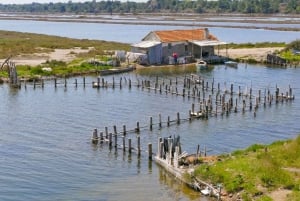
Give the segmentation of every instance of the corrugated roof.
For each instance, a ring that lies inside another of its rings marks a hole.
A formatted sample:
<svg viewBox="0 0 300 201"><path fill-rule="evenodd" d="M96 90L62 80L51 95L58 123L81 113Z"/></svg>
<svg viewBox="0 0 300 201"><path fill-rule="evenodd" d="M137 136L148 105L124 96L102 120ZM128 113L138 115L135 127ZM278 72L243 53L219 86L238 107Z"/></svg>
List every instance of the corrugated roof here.
<svg viewBox="0 0 300 201"><path fill-rule="evenodd" d="M207 29L193 29L189 30L170 30L158 31L154 31L154 32L159 38L161 42L169 42L184 41L188 41L199 40L197 41L206 40L217 40L217 38L211 34L205 35L209 32L208 31Z"/></svg>
<svg viewBox="0 0 300 201"><path fill-rule="evenodd" d="M138 43L132 45L133 47L146 48L152 47L157 45L161 43L162 42L154 41L142 41Z"/></svg>
<svg viewBox="0 0 300 201"><path fill-rule="evenodd" d="M201 41L191 41L191 43L196 44L196 45L202 47L209 46L224 45L228 43L224 42L223 42L215 40L205 40Z"/></svg>

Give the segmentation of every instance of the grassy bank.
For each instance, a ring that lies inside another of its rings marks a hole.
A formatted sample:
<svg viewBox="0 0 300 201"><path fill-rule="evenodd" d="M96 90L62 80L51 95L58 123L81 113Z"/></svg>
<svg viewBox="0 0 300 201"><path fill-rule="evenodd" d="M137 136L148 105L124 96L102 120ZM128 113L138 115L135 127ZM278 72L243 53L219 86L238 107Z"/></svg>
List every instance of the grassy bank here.
<svg viewBox="0 0 300 201"><path fill-rule="evenodd" d="M29 79L44 76L62 76L92 72L110 68L113 66L99 64L95 65L86 61L92 58L103 61L107 61L111 56L106 54L107 51L120 50L129 50L129 45L124 43L111 42L96 40L78 39L74 39L63 37L52 36L40 34L24 33L8 31L0 31L0 59L4 59L10 56L13 58L17 56L29 56L38 53L47 53L52 52L56 49L70 49L77 47L87 50L85 53L78 53L73 52L76 58L72 61L67 63L62 61L53 60L47 61L41 65L36 66L22 65L17 65L18 75L21 78L25 78ZM3 70L0 73L0 77L8 77L7 71ZM51 68L51 71L46 71L42 70L44 67Z"/></svg>
<svg viewBox="0 0 300 201"><path fill-rule="evenodd" d="M83 56L92 56L102 54L104 50L114 50L119 49L128 50L130 45L121 43L96 40L78 39L73 39L64 37L52 36L40 34L24 33L9 31L0 31L0 59L4 59L11 55L14 56L25 54L41 53L46 52L52 51L57 48L60 49L68 49L76 47L86 48L90 47L94 47L94 50L90 51L87 55L80 55Z"/></svg>
<svg viewBox="0 0 300 201"><path fill-rule="evenodd" d="M281 42L280 43L278 42L261 42L259 43L244 43L240 44L230 43L226 45L221 46L221 48L227 48L225 47L235 49L252 48L260 48L277 47L286 47L286 44Z"/></svg>
<svg viewBox="0 0 300 201"><path fill-rule="evenodd" d="M212 165L201 165L195 172L196 177L215 183L222 183L227 192L232 195L239 193L243 200L263 200L267 201L272 200L271 192L277 191L280 189L288 190L288 194L285 200L300 200L300 134L295 140L279 141L269 145L265 145L255 144L244 150L239 150L228 155L224 155L220 157L221 160Z"/></svg>

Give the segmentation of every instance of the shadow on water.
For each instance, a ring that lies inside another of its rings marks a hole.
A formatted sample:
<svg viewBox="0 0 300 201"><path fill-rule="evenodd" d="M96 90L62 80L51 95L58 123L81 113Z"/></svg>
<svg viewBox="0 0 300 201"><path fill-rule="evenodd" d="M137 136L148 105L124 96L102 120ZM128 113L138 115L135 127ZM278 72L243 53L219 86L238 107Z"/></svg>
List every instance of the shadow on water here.
<svg viewBox="0 0 300 201"><path fill-rule="evenodd" d="M137 73L143 76L160 76L164 77L165 76L180 75L188 73L194 73L196 72L196 68L195 65L191 64L179 64L181 65L177 65L159 66L160 67L154 66L137 69Z"/></svg>

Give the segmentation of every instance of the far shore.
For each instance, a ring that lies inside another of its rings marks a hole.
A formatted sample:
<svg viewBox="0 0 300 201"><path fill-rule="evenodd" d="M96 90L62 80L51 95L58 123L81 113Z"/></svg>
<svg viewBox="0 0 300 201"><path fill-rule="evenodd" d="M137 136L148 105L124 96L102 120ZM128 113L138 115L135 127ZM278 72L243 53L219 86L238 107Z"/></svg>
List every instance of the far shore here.
<svg viewBox="0 0 300 201"><path fill-rule="evenodd" d="M145 25L158 25L181 26L195 26L193 22L197 22L197 26L202 27L236 28L251 29L261 29L283 31L300 31L300 28L293 26L293 24L299 24L299 21L291 19L294 18L298 18L294 15L279 16L277 15L257 15L235 14L229 14L207 13L200 14L192 13L194 14L158 13L144 13L134 14L128 13L122 14L118 13L108 14L75 14L69 13L59 14L40 13L42 14L24 13L1 13L0 19L5 20L29 20L42 21L65 22L99 23L120 24ZM276 27L268 26L270 24L290 24L291 26ZM238 23L245 23L245 25L228 25L228 22ZM285 17L288 19L282 20L268 20L269 17L280 19ZM206 23L211 21L216 22L220 22L222 23L211 25L213 24ZM261 23L266 24L263 26L256 26L256 24ZM186 21L190 21L190 23L182 22L181 18ZM229 18L234 16L234 20ZM242 19L235 19L239 17ZM261 18L258 20L254 18Z"/></svg>

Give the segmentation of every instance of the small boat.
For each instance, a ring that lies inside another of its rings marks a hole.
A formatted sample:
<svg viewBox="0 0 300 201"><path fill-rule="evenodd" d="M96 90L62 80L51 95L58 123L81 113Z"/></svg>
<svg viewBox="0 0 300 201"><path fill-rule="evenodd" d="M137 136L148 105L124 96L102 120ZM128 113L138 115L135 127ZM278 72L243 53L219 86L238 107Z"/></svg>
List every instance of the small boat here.
<svg viewBox="0 0 300 201"><path fill-rule="evenodd" d="M207 69L207 63L203 60L198 60L196 64L197 69L202 70Z"/></svg>
<svg viewBox="0 0 300 201"><path fill-rule="evenodd" d="M234 61L228 61L224 62L225 65L229 67L237 68L238 67L238 63Z"/></svg>
<svg viewBox="0 0 300 201"><path fill-rule="evenodd" d="M211 195L212 192L210 188L207 186L205 189L201 190L201 193L206 196Z"/></svg>

